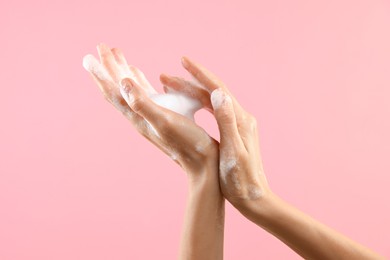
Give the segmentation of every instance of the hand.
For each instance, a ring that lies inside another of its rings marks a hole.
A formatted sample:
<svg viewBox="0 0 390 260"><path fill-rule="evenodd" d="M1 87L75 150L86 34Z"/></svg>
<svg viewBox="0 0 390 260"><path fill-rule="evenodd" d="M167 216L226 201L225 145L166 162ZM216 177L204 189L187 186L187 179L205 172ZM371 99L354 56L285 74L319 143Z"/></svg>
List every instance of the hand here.
<svg viewBox="0 0 390 260"><path fill-rule="evenodd" d="M139 132L184 168L190 173L199 172L201 168L217 161L218 155L218 143L213 139L200 127L194 123L191 119L160 106L153 102L149 96L156 96L157 92L151 85L141 71L137 68L133 66L128 66L127 62L122 52L118 48L111 49L101 43L98 48L101 63L91 55L87 55L84 59L83 65L90 73L107 100L115 106L135 127ZM169 76L161 76L162 81L169 80ZM164 89L169 92L168 88Z"/></svg>
<svg viewBox="0 0 390 260"><path fill-rule="evenodd" d="M185 57L182 60L183 65L186 69L207 91L186 80L176 77L170 77L169 82L165 81L163 82L178 91L189 94L198 99L202 102L203 106L209 110L213 109L220 131L220 146L219 172L221 189L225 197L236 207L240 210L244 210L248 207L253 206L251 202L261 200L271 193L264 172L261 159L256 119L242 108L237 101L228 90L223 82L202 66Z"/></svg>
<svg viewBox="0 0 390 260"><path fill-rule="evenodd" d="M160 80L166 85L164 89L167 94L158 94L148 81L140 70L133 66L128 66L122 52L118 49L110 49L104 45L99 45L98 48L101 64L91 55L87 55L84 59L83 65L91 73L107 100L111 103L129 119L138 131L183 167L190 177L188 199L185 216L183 232L179 254L179 259L223 259L224 199L220 191L218 176L218 143L213 139L201 128L193 122L193 113L202 106L193 99L204 94L205 90L199 90L187 95L176 93L168 85L175 85L175 79L165 75L161 75ZM211 109L210 100L202 100Z"/></svg>
<svg viewBox="0 0 390 260"><path fill-rule="evenodd" d="M176 77L174 88L185 93L196 93L198 99L207 107L205 100L210 99L219 128L220 134L220 157L219 164L220 186L225 197L246 217L278 238L305 259L384 259L374 252L324 225L284 201L271 191L267 182L261 160L257 130L257 124L255 118L243 109L228 90L223 82L200 65L186 58L182 59L183 66L209 91L201 92L195 85Z"/></svg>

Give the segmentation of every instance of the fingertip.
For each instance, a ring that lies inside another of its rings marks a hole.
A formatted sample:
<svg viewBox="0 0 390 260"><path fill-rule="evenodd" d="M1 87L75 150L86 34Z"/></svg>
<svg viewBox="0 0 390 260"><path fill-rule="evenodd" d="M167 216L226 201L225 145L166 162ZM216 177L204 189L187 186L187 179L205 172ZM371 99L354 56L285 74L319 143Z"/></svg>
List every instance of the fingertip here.
<svg viewBox="0 0 390 260"><path fill-rule="evenodd" d="M231 101L231 99L221 88L217 88L219 89L216 89L212 92L210 97L212 106L214 110L217 110L221 108L223 104L224 104Z"/></svg>
<svg viewBox="0 0 390 260"><path fill-rule="evenodd" d="M167 93L171 90L166 86L164 85L163 87L164 93Z"/></svg>
<svg viewBox="0 0 390 260"><path fill-rule="evenodd" d="M212 106L214 110L213 112L219 128L220 136L221 143L225 143L231 142L239 144L241 141L236 120L235 112L234 111L232 101L229 95L222 89L218 88L212 92L210 98Z"/></svg>
<svg viewBox="0 0 390 260"><path fill-rule="evenodd" d="M107 44L102 42L98 44L97 47L99 49L109 49Z"/></svg>
<svg viewBox="0 0 390 260"><path fill-rule="evenodd" d="M107 46L103 43L99 43L96 47L97 50L100 55L104 49L105 46Z"/></svg>
<svg viewBox="0 0 390 260"><path fill-rule="evenodd" d="M119 83L122 88L124 88L126 86L128 78L124 77L126 78L122 78Z"/></svg>
<svg viewBox="0 0 390 260"><path fill-rule="evenodd" d="M120 81L120 86L124 88L128 86L129 88L133 88L136 84L133 79L126 77L124 78Z"/></svg>
<svg viewBox="0 0 390 260"><path fill-rule="evenodd" d="M190 62L189 58L186 56L182 56L181 58L181 62L184 68L188 69Z"/></svg>
<svg viewBox="0 0 390 260"><path fill-rule="evenodd" d="M167 74L162 73L161 75L160 73L160 81L163 83L167 82L168 78L169 78Z"/></svg>
<svg viewBox="0 0 390 260"><path fill-rule="evenodd" d="M111 48L110 50L114 56L119 57L122 53L122 52L119 48L113 47L115 48Z"/></svg>
<svg viewBox="0 0 390 260"><path fill-rule="evenodd" d="M162 82L163 82L167 84L171 84L176 81L177 81L178 78L174 76L166 74L162 74L162 78L161 76Z"/></svg>
<svg viewBox="0 0 390 260"><path fill-rule="evenodd" d="M134 81L133 79L129 78L125 78L121 80L120 85L120 92L122 96L126 101L129 106L136 112L140 109L138 108L134 108L135 105L134 102L136 98L144 95L144 92L138 86Z"/></svg>
<svg viewBox="0 0 390 260"><path fill-rule="evenodd" d="M92 65L95 61L96 59L92 54L88 54L83 57L83 62L82 64L85 69L90 72L92 71Z"/></svg>

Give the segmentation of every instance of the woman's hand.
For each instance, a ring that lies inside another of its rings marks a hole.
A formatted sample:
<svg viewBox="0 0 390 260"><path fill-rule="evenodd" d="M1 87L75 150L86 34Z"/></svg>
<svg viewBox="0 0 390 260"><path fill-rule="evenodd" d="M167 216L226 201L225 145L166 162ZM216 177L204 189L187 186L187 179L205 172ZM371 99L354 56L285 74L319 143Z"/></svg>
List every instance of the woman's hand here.
<svg viewBox="0 0 390 260"><path fill-rule="evenodd" d="M184 57L182 60L183 65L186 69L205 89L199 87L193 83L177 77L172 77L162 82L175 90L191 95L201 101L204 107L211 111L214 110L214 114L218 124L220 133L220 143L219 147L220 151L219 172L221 189L225 197L239 210L246 211L248 207L251 207L254 201L260 201L265 197L271 193L263 169L260 153L256 119L242 108L238 102L230 93L223 82L202 66Z"/></svg>
<svg viewBox="0 0 390 260"><path fill-rule="evenodd" d="M160 80L166 85L164 89L168 94L159 96L140 70L133 66L128 66L122 52L118 49L110 49L106 46L101 44L98 48L101 64L91 54L84 58L84 67L91 73L107 100L111 103L129 119L139 132L172 158L187 172L189 178L188 197L183 230L179 255L179 259L195 259L216 260L223 259L224 204L224 199L219 188L218 169L218 162L219 158L218 143L213 139L201 128L192 121L192 114L197 106L187 102L192 100L179 95L172 95L172 90L168 85L175 85L175 79L162 74ZM184 113L187 117L155 104L165 98L165 102L177 101L176 105L172 107L179 110L185 107L189 113ZM195 98L204 94L205 90L199 90L187 96ZM157 99L151 100L157 95ZM208 99L209 108L211 107Z"/></svg>
<svg viewBox="0 0 390 260"><path fill-rule="evenodd" d="M183 65L208 91L207 93L193 90L196 86L179 78L175 79L182 84L175 84L175 89L188 93L198 93L200 100L206 100L210 98L220 132L220 183L223 193L228 200L249 219L281 240L305 259L384 259L370 250L317 221L284 201L270 191L264 172L261 160L257 130L257 123L253 116L243 110L236 100L229 92L224 83L200 65L185 58L182 61ZM208 104L202 102L205 107Z"/></svg>
<svg viewBox="0 0 390 260"><path fill-rule="evenodd" d="M149 96L157 93L140 70L134 66L129 66L122 52L118 48L111 49L101 43L98 48L101 63L91 55L87 55L84 59L84 67L90 72L106 99L116 107L135 127L139 132L184 168L189 173L197 173L201 172L202 168L209 164L216 163L218 159L218 143L213 139L200 127L188 118L158 105L149 98ZM168 76L161 76L162 80L169 80ZM196 174L189 177L199 177Z"/></svg>

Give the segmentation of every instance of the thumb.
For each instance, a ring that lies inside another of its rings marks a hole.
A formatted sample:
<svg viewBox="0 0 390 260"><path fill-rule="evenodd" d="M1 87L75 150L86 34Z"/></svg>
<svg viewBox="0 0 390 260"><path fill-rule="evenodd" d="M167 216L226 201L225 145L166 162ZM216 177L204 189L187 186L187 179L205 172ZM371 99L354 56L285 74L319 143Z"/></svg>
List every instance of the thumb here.
<svg viewBox="0 0 390 260"><path fill-rule="evenodd" d="M155 126L158 126L160 122L162 123L165 118L167 113L171 113L168 110L161 107L156 104L148 97L147 93L130 78L126 78L121 81L120 93L121 91L122 96L126 101L132 110L140 116L147 120L150 123Z"/></svg>
<svg viewBox="0 0 390 260"><path fill-rule="evenodd" d="M218 88L211 93L211 101L214 111L214 115L216 119L220 133L220 139L221 143L227 143L232 142L237 145L242 144L241 137L238 130L236 118L234 109L231 97L225 92L220 88Z"/></svg>

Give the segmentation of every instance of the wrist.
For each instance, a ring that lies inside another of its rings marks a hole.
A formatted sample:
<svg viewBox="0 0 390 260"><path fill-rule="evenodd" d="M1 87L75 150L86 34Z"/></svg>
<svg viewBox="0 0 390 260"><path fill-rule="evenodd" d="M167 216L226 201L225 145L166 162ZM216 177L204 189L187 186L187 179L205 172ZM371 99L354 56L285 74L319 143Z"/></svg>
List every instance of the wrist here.
<svg viewBox="0 0 390 260"><path fill-rule="evenodd" d="M219 170L218 163L209 161L210 162L204 162L206 163L201 166L199 166L195 169L185 169L186 172L188 176L188 184L193 187L196 186L210 186L217 187L219 191L219 185L218 172Z"/></svg>
<svg viewBox="0 0 390 260"><path fill-rule="evenodd" d="M254 200L245 200L241 199L240 201L231 201L234 207L235 207L246 217L253 222L261 226L265 226L268 221L272 220L273 216L273 212L275 212L275 209L282 206L280 198L274 193L270 189L266 189L258 199Z"/></svg>
<svg viewBox="0 0 390 260"><path fill-rule="evenodd" d="M191 163L186 164L182 164L182 167L187 174L189 183L189 185L205 185L205 184L218 182L219 187L219 153L208 153L208 155L198 160L191 160Z"/></svg>

